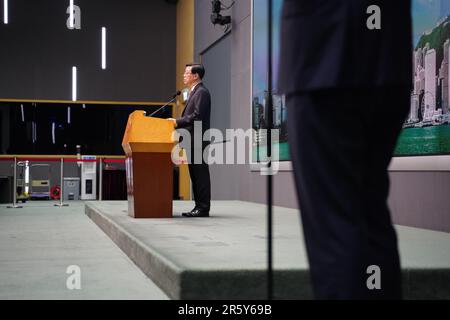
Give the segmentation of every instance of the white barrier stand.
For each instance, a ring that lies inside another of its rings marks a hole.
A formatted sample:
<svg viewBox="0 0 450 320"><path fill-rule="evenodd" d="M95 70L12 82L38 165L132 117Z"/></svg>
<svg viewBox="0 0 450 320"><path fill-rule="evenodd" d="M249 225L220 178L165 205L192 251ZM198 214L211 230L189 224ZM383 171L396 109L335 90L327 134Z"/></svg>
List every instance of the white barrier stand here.
<svg viewBox="0 0 450 320"><path fill-rule="evenodd" d="M13 204L9 206L6 207L9 208L22 208L22 206L17 205L17 199L16 195L17 191L17 180L16 182L17 176L17 157L14 157L13 183Z"/></svg>
<svg viewBox="0 0 450 320"><path fill-rule="evenodd" d="M103 179L102 175L103 171L103 158L100 157L99 166L99 201L102 201L102 189Z"/></svg>
<svg viewBox="0 0 450 320"><path fill-rule="evenodd" d="M69 204L64 203L63 200L63 187L64 189L63 183L64 185L63 176L63 166L64 160L65 159L61 158L61 167L60 172L61 170L60 183L61 187L60 198L60 203L57 203L53 205L56 206L61 207L65 206L69 206Z"/></svg>

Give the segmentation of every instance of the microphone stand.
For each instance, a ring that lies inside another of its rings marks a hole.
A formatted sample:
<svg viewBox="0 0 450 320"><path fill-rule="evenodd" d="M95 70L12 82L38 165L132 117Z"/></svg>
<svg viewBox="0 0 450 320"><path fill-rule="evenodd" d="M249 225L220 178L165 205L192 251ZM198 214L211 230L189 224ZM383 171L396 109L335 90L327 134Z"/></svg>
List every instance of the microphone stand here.
<svg viewBox="0 0 450 320"><path fill-rule="evenodd" d="M177 95L175 95L171 100L161 107L159 108L151 114L150 115L146 115L146 116L151 117L165 107L174 101L177 97Z"/></svg>

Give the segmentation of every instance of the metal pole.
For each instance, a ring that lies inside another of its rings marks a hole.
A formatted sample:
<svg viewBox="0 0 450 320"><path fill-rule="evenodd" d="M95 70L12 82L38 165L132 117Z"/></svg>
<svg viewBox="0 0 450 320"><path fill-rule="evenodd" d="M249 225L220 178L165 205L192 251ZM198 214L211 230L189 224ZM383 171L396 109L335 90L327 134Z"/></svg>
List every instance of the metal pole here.
<svg viewBox="0 0 450 320"><path fill-rule="evenodd" d="M99 201L102 201L102 191L103 179L102 175L103 169L103 158L100 157L99 166Z"/></svg>
<svg viewBox="0 0 450 320"><path fill-rule="evenodd" d="M16 204L17 198L16 199L17 186L16 182L17 176L17 157L14 157L14 162L13 179L13 204L9 206L6 207L9 208L21 208L23 207Z"/></svg>
<svg viewBox="0 0 450 320"><path fill-rule="evenodd" d="M63 180L63 166L64 160L61 156L61 160L60 177L60 186L61 184L60 190L61 188L60 197L60 203L54 204L54 206L60 206L58 207L68 206L68 204L63 203L63 194L64 196L63 190L64 186L63 185L64 181Z"/></svg>
<svg viewBox="0 0 450 320"><path fill-rule="evenodd" d="M268 0L268 66L268 100L267 104L268 112L267 152L268 158L267 192L267 230L268 234L267 239L268 253L267 296L268 300L273 300L273 267L272 262L273 258L272 251L272 222L273 218L272 205L272 171L272 145L271 134L273 118L272 83L272 4L273 4L272 0Z"/></svg>

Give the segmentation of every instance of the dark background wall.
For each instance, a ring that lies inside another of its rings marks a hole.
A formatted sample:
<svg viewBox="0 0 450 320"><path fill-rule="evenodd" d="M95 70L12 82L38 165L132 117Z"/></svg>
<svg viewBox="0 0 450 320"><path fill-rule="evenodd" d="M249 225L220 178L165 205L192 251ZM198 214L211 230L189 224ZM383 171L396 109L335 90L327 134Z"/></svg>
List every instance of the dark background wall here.
<svg viewBox="0 0 450 320"><path fill-rule="evenodd" d="M149 114L155 113L154 117L168 118L172 115L171 104L159 110L159 105L146 106L134 105L87 104L57 103L38 103L0 102L0 123L5 123L0 141L0 154L30 154L53 155L73 155L77 153L77 145L80 145L82 154L103 155L125 155L121 145L129 115L136 110L141 110ZM23 118L21 107L23 105Z"/></svg>
<svg viewBox="0 0 450 320"><path fill-rule="evenodd" d="M3 24L3 0L0 4L1 19L0 24L0 99L36 100L65 100L65 104L51 104L41 101L34 110L30 102L23 102L26 111L25 122L21 120L18 103L0 102L0 154L75 154L75 144L83 144L82 153L107 154L121 153L120 144L127 116L133 107L126 104L92 106L83 111L80 105L72 105L72 124L66 122L66 111L72 96L72 66L78 68L77 95L78 100L90 101L159 102L167 101L175 90L176 26L176 5L167 0L74 0L74 4L81 8L81 29L68 30L66 23L69 16L66 12L69 0L9 0L9 24ZM101 27L107 27L107 70L101 70ZM59 127L56 133L57 146L51 146L51 125L49 119L55 117ZM0 175L12 176L12 162L0 160ZM38 144L30 144L30 128L32 120L38 124ZM51 186L59 183L59 163L51 163ZM65 177L79 176L79 169L76 164L68 163L65 167ZM95 140L101 148L91 148ZM153 109L158 106L140 108L138 109ZM66 143L68 148L60 149ZM169 116L164 112L159 116ZM102 145L113 149L106 150Z"/></svg>
<svg viewBox="0 0 450 320"><path fill-rule="evenodd" d="M78 100L135 101L165 101L175 91L175 66L176 6L164 0L75 0L74 4L81 8L81 29L69 30L66 25L69 1L55 0L9 0L9 24L0 23L0 99L72 100L72 66L78 66ZM101 70L101 27L107 27L107 70Z"/></svg>
<svg viewBox="0 0 450 320"><path fill-rule="evenodd" d="M447 193L450 188L450 172L414 171L403 172L394 170L390 174L391 182L391 191L389 197L389 203L392 213L394 223L410 226L450 232L450 198ZM231 83L230 94L230 127L248 129L250 125L251 110L250 106L251 100L251 0L240 0L235 2L231 12L232 22L230 59L231 63L230 74ZM250 165L234 165L228 166L228 174L221 176L220 183L213 184L215 199L236 199L264 203L266 198L266 178L257 171L251 171ZM208 22L211 8L208 0L196 0L195 15L196 30L195 47L197 53L208 52L211 45L222 40L223 34L214 29L212 24ZM292 171L283 171L274 176L274 204L294 208L298 208ZM220 58L218 53L214 56L208 56L208 63L220 63ZM229 188L234 190L234 194L230 194ZM211 95L217 94L212 91Z"/></svg>

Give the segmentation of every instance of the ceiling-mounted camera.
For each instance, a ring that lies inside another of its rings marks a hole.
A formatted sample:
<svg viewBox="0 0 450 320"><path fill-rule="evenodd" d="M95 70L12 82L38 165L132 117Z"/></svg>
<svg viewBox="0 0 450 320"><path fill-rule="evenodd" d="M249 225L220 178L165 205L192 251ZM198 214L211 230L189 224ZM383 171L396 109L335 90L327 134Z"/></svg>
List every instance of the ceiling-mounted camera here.
<svg viewBox="0 0 450 320"><path fill-rule="evenodd" d="M223 7L221 1L217 0L213 0L212 3L212 8L211 21L215 26L216 24L223 25L227 25L231 23L231 16L222 16L220 13L222 9L228 10L234 3L229 7Z"/></svg>

